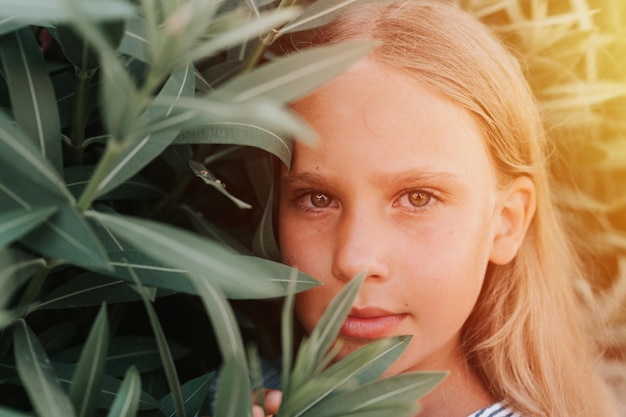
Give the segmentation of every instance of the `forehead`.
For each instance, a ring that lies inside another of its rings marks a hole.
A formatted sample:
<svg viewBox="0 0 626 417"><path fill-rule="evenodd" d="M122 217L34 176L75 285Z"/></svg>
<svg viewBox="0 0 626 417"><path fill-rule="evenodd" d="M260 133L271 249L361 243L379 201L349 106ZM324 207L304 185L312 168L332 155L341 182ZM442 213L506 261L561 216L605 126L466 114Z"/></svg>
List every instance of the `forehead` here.
<svg viewBox="0 0 626 417"><path fill-rule="evenodd" d="M439 169L470 172L480 168L490 169L490 164L481 130L469 112L408 75L389 68L370 59L364 59L352 68L310 95L293 104L293 108L319 132L320 142L314 149L296 143L293 165L295 169L308 165L341 166L341 156L349 155L364 162L374 163L369 169L380 168L396 169L401 167Z"/></svg>

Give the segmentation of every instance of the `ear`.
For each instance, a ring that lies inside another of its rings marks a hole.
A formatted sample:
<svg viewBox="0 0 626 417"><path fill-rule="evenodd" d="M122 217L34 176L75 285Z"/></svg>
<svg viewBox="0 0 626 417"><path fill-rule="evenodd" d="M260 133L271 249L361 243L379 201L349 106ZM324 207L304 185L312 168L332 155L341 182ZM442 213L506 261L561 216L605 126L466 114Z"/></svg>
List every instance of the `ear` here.
<svg viewBox="0 0 626 417"><path fill-rule="evenodd" d="M530 178L523 176L518 177L501 192L496 218L499 224L494 236L493 245L490 256L490 261L495 264L503 265L511 262L516 255L525 237L527 231L536 209L536 193L534 184Z"/></svg>

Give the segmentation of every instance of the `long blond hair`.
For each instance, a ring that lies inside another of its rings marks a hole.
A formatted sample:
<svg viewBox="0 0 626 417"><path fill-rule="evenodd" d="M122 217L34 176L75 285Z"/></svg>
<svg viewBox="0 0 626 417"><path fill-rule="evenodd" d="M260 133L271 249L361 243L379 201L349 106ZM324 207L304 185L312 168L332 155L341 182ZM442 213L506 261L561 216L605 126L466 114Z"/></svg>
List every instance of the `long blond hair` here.
<svg viewBox="0 0 626 417"><path fill-rule="evenodd" d="M463 345L469 362L493 396L524 416L540 417L609 416L615 414L603 384L595 369L596 351L586 325L591 322L575 296L574 281L580 275L576 258L568 243L551 199L546 144L539 114L531 92L515 59L485 26L452 4L434 0L406 0L402 2L381 2L353 8L317 33L314 44L366 38L381 42L370 57L392 68L407 73L468 110L480 124L490 156L503 186L513 178L523 175L532 179L536 188L538 206L527 235L515 259L505 266L489 265L484 287L477 304L463 329Z"/></svg>

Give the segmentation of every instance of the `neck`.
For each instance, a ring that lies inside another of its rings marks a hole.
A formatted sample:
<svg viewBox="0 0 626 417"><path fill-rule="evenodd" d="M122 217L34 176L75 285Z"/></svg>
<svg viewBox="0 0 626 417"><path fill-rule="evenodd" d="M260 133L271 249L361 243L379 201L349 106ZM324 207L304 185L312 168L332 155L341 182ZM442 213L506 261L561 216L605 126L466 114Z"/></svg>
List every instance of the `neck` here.
<svg viewBox="0 0 626 417"><path fill-rule="evenodd" d="M488 391L481 380L467 364L463 356L459 353L458 357L453 367L449 368L450 375L430 393L420 400L421 410L418 417L466 417L479 410L492 404L496 401Z"/></svg>

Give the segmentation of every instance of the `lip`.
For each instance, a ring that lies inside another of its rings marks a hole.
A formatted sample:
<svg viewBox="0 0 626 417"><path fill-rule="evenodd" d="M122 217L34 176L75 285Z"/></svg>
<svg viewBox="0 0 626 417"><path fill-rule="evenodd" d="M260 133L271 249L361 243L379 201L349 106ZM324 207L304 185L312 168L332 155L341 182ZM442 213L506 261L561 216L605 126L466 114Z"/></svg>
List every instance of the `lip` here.
<svg viewBox="0 0 626 417"><path fill-rule="evenodd" d="M350 338L369 339L377 339L390 336L392 332L406 316L406 314L399 314L375 307L356 308L355 306L351 311L345 322L343 324L340 331L341 336Z"/></svg>

